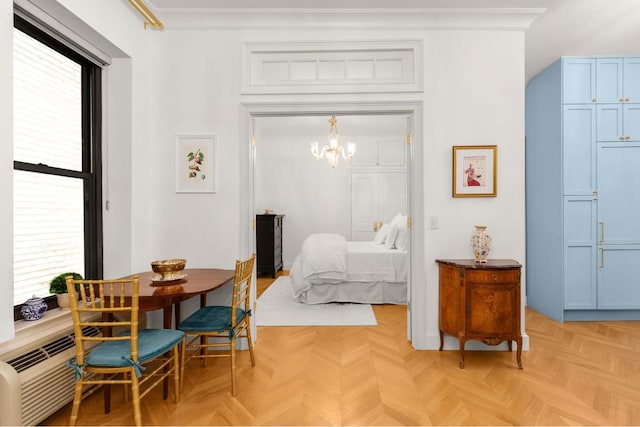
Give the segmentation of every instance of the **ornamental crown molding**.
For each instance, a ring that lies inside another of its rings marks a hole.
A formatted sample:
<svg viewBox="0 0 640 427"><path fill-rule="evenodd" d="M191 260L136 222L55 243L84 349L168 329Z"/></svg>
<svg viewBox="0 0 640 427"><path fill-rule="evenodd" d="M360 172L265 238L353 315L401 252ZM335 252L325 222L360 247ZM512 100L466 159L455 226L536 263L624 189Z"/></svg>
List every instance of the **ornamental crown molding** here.
<svg viewBox="0 0 640 427"><path fill-rule="evenodd" d="M262 8L258 9L234 8L154 8L155 12L165 24L166 30L211 29L244 29L248 30L285 29L325 30L329 29L368 30L482 30L521 31L527 30L533 21L545 12L545 8L464 8L342 9L306 9Z"/></svg>

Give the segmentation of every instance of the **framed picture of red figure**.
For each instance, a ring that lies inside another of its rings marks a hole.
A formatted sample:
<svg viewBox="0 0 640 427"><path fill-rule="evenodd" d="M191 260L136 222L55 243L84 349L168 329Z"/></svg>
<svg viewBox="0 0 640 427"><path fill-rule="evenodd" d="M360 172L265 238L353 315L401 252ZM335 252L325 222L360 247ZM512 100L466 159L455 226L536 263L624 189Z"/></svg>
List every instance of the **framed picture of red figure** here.
<svg viewBox="0 0 640 427"><path fill-rule="evenodd" d="M453 146L453 182L452 197L496 197L497 193L497 146L493 145L486 145L484 146Z"/></svg>

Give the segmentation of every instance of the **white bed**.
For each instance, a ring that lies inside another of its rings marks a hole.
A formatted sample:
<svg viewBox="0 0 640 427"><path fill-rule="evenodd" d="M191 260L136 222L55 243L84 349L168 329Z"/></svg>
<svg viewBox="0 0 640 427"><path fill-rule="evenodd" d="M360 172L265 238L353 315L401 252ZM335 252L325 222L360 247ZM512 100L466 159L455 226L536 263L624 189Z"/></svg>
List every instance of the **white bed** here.
<svg viewBox="0 0 640 427"><path fill-rule="evenodd" d="M406 249L397 249L390 245L381 244L374 241L358 242L345 240L343 236L336 234L312 234L305 239L301 251L295 260L290 272L293 288L294 300L309 304L332 302L348 302L382 304L405 304L407 300L407 285L408 255Z"/></svg>

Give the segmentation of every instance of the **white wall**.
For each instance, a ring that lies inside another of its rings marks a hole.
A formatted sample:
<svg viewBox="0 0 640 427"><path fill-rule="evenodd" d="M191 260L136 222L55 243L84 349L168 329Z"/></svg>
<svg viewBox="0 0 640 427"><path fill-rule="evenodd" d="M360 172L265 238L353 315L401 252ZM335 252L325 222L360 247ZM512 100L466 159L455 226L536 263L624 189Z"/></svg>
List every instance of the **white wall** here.
<svg viewBox="0 0 640 427"><path fill-rule="evenodd" d="M437 323L437 266L434 260L440 258L473 258L469 240L476 224L486 224L493 241L490 258L513 258L525 266L524 124L524 34L515 32L437 32L428 39L426 59L427 64L425 99L424 136L425 204L425 266L427 282L427 316L428 342L434 345L438 328ZM497 198L451 198L452 145L486 145L498 145ZM429 228L428 218L433 215L439 216L440 228L433 230ZM451 347L457 348L457 344L449 337ZM525 294L524 273L523 269L523 299Z"/></svg>
<svg viewBox="0 0 640 427"><path fill-rule="evenodd" d="M3 0L0 4L0 94L0 118L0 140L5 142L0 145L0 198L4 201L0 206L0 269L0 343L13 337L13 246L13 202L12 180L13 160L13 153L12 144L7 143L13 139L13 109L12 105L13 83L13 68L12 64L13 52L13 11L11 2Z"/></svg>
<svg viewBox="0 0 640 427"><path fill-rule="evenodd" d="M413 144L423 144L422 172L424 176L424 205L416 208L426 216L438 215L441 227L433 230L416 224L415 230L425 230L421 239L424 283L415 283L413 309L414 346L418 348L438 348L436 258L471 258L469 239L475 223L486 223L495 243L490 257L524 259L524 32L511 29L504 31L421 30L391 23L388 28L363 25L354 30L337 27L328 35L323 26L276 29L264 24L253 28L169 28L163 32L143 31L141 23L124 2L69 0L62 2L132 58L115 64L119 69L112 75L120 90L110 94L109 141L109 185L111 208L105 215L105 275L118 275L148 269L150 260L171 257L186 257L189 267L230 267L247 245L240 239L252 225L241 221L246 195L240 192L248 159L242 157L245 131L240 102L274 103L303 101L297 96L240 96L243 42L305 40L424 40L425 93L338 95L305 95L303 102L408 102L423 103L422 134ZM497 198L455 199L451 197L451 145L498 144L498 194ZM218 181L216 194L175 194L175 135L214 134L218 142ZM1 264L3 281L0 293L10 292L11 265ZM5 206L0 213L3 225L11 221L11 210ZM0 196L10 200L11 189L2 179ZM10 240L2 239L3 253L11 253ZM7 61L1 61L0 76L7 74ZM3 175L11 164L3 160ZM10 108L2 97L0 108ZM4 14L3 33L9 23ZM190 305L182 311L186 315L194 306ZM151 324L160 320L152 316Z"/></svg>
<svg viewBox="0 0 640 427"><path fill-rule="evenodd" d="M240 101L274 103L302 101L307 103L352 100L378 102L385 98L392 102L401 99L424 102L424 138L415 144L424 144L424 211L426 216L437 215L440 220L440 229L426 229L424 237L424 285L424 298L419 293L415 306L423 317L416 323L425 330L414 344L420 347L436 348L438 336L437 317L437 275L436 258L468 258L472 256L469 240L474 224L485 223L495 242L491 257L524 260L524 33L516 31L332 31L332 38L346 40L423 39L425 47L425 93L387 96L382 94L350 96L324 95L297 97L293 95L240 97L239 92L242 43L255 41L310 40L324 39L327 35L295 30L247 30L243 31L195 29L163 32L154 39L154 90L157 115L154 119L154 139L159 144L154 164L158 165L154 190L154 211L163 213L154 216L154 228L168 230L154 238L153 246L157 256L179 255L203 266L229 265L238 252L238 228L250 225L237 223L241 215L238 198L249 196L238 193L240 162L238 144L249 143L243 140L238 107ZM171 172L173 165L173 135L190 134L217 134L220 160L218 193L211 195L177 195L173 193ZM456 145L475 145L498 144L498 198L456 199L451 198L451 146ZM257 205L255 210L280 207ZM186 236L187 225L194 232Z"/></svg>

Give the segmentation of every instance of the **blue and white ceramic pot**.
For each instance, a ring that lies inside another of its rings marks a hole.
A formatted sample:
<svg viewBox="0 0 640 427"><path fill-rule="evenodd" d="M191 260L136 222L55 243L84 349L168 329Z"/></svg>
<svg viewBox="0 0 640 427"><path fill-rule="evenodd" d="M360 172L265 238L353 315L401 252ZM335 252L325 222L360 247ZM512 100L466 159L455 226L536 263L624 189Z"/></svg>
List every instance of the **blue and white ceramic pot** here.
<svg viewBox="0 0 640 427"><path fill-rule="evenodd" d="M48 305L44 302L42 298L34 296L27 300L21 309L21 313L24 319L29 321L41 319L43 314L47 311Z"/></svg>

